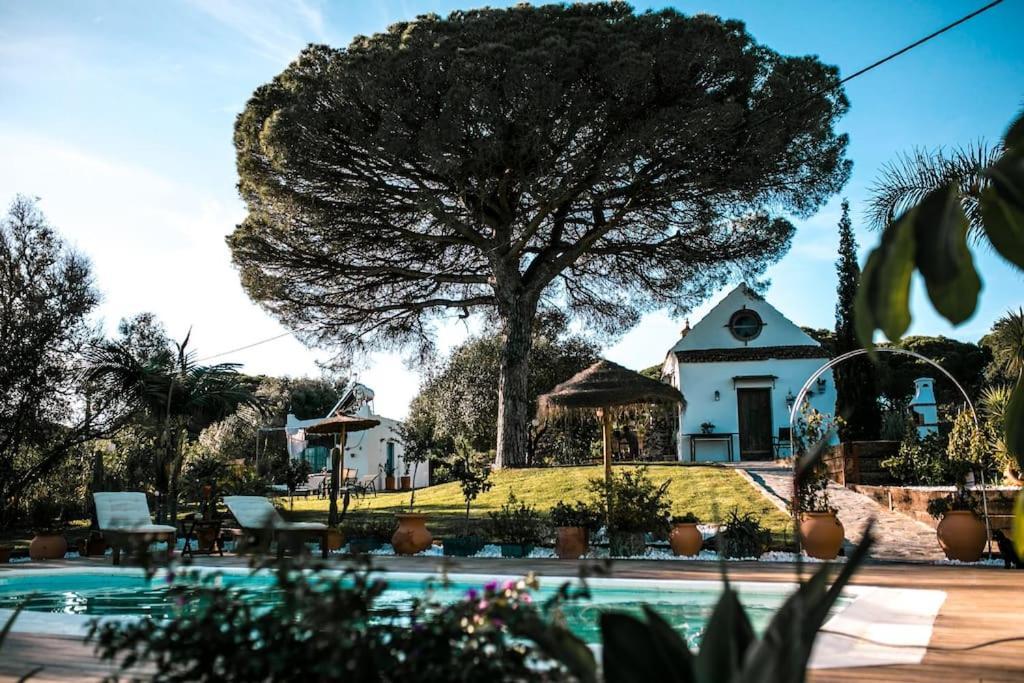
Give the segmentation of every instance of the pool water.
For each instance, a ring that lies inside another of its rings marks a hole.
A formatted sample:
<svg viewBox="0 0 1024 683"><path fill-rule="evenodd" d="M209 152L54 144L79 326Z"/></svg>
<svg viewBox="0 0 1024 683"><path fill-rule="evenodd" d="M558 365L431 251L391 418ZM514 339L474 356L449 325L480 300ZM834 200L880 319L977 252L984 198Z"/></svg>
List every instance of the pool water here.
<svg viewBox="0 0 1024 683"><path fill-rule="evenodd" d="M66 571L53 573L35 572L0 575L0 608L12 608L23 602L28 611L99 616L123 615L168 618L178 609L177 597L169 592L169 583L159 576L150 581L134 570L113 570L107 574ZM569 629L588 643L599 643L598 616L603 611L619 611L640 615L642 603L653 607L692 647L698 644L704 627L720 594L721 584L712 581L686 582L673 581L665 582L603 579L591 582L592 599L568 603L563 609ZM740 584L737 589L755 630L761 632L789 593L792 587L765 584ZM280 598L273 576L267 574L225 573L219 579L225 585L240 588L239 597L258 605L269 605ZM385 575L389 586L376 603L379 609L408 608L414 598L424 594L426 583L422 575ZM478 589L492 577L458 575L445 586L433 585L433 598L439 602L453 602L463 598L470 589ZM551 596L565 580L548 578L541 581L541 588L533 593L538 602ZM835 609L843 609L852 600L843 596Z"/></svg>

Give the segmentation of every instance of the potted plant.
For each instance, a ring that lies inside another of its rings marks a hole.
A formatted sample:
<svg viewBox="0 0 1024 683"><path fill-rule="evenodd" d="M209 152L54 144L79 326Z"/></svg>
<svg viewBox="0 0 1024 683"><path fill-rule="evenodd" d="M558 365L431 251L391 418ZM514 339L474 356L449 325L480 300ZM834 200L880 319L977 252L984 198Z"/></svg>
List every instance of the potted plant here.
<svg viewBox="0 0 1024 683"><path fill-rule="evenodd" d="M525 558L543 538L542 527L542 519L536 508L520 501L510 489L508 500L497 512L490 512L490 531L501 546L502 557L511 558Z"/></svg>
<svg viewBox="0 0 1024 683"><path fill-rule="evenodd" d="M801 548L811 557L824 560L831 560L837 557L845 535L845 530L837 515L837 511L831 504L828 493L828 469L823 459L819 458L811 465L800 469L798 465L811 448L823 448L827 437L841 425L842 419L829 416L814 409L806 401L801 408L801 414L796 433L797 456L794 476L795 494L792 501L799 531Z"/></svg>
<svg viewBox="0 0 1024 683"><path fill-rule="evenodd" d="M669 532L670 504L666 496L671 480L667 480L660 485L655 485L648 475L646 466L633 471L627 470L615 474L606 482L603 478L591 480L589 487L596 497L596 504L602 509L608 525L610 553L614 557L627 557L643 555L646 549L646 533L659 534L663 537Z"/></svg>
<svg viewBox="0 0 1024 683"><path fill-rule="evenodd" d="M981 558L986 541L986 530L984 524L977 514L977 505L973 496L964 488L959 486L955 492L946 496L930 500L927 505L927 511L934 518L940 520L936 532L939 544L948 559L964 562L976 562Z"/></svg>
<svg viewBox="0 0 1024 683"><path fill-rule="evenodd" d="M674 555L691 557L696 555L700 552L703 540L702 535L697 526L700 522L699 518L690 511L682 516L674 516L671 521L671 529L669 537L670 545Z"/></svg>
<svg viewBox="0 0 1024 683"><path fill-rule="evenodd" d="M716 537L716 542L719 553L724 557L731 558L748 558L757 559L769 546L771 542L771 532L760 523L760 518L750 511L742 516L734 509L726 523L720 530Z"/></svg>
<svg viewBox="0 0 1024 683"><path fill-rule="evenodd" d="M485 540L471 530L470 523L470 505L480 494L492 489L490 461L473 452L466 440L460 439L456 446L456 458L452 464L452 477L458 482L465 501L465 517L461 533L445 539L443 546L445 555L466 557L477 553L483 548Z"/></svg>
<svg viewBox="0 0 1024 683"><path fill-rule="evenodd" d="M591 532L599 528L601 516L600 511L581 501L577 501L573 506L560 501L549 512L550 523L555 528L556 536L555 552L560 559L578 559L587 553L589 548L589 536Z"/></svg>
<svg viewBox="0 0 1024 683"><path fill-rule="evenodd" d="M412 477L410 476L410 472L412 463L407 460L404 464L404 470L399 482L401 490L408 491L412 489Z"/></svg>
<svg viewBox="0 0 1024 683"><path fill-rule="evenodd" d="M63 534L63 522L59 519L62 507L50 499L38 499L33 502L30 514L34 536L29 547L29 555L32 560L43 560L60 559L64 557L68 549L68 543Z"/></svg>
<svg viewBox="0 0 1024 683"><path fill-rule="evenodd" d="M706 421L700 424L700 429L702 434L710 434L714 433L715 426L711 421Z"/></svg>
<svg viewBox="0 0 1024 683"><path fill-rule="evenodd" d="M348 549L350 554L357 555L364 554L380 548L392 538L395 527L390 517L384 516L368 516L359 518L354 518L345 524L343 531L339 532L348 542Z"/></svg>
<svg viewBox="0 0 1024 683"><path fill-rule="evenodd" d="M379 466L384 474L384 489L387 491L392 491L396 490L395 467L392 461L387 461Z"/></svg>

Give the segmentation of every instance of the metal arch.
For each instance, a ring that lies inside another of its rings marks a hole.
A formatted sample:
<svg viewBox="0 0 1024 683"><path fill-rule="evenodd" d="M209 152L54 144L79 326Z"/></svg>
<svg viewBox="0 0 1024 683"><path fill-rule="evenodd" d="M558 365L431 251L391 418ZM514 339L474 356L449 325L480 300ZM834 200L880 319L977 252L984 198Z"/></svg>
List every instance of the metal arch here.
<svg viewBox="0 0 1024 683"><path fill-rule="evenodd" d="M790 411L789 421L790 433L790 453L795 454L795 445L794 428L797 412L802 405L808 391L815 380L827 371L847 360L871 353L866 349L855 349L830 360L815 371L802 386L795 399ZM963 387L954 376L933 360L921 354L903 349L887 348L876 348L874 352L887 353L909 356L925 362L939 371L957 387L970 411L975 427L979 427L979 420L973 403ZM991 533L989 517L987 506L987 488L985 480L984 470L980 469L983 510L988 548L991 555Z"/></svg>

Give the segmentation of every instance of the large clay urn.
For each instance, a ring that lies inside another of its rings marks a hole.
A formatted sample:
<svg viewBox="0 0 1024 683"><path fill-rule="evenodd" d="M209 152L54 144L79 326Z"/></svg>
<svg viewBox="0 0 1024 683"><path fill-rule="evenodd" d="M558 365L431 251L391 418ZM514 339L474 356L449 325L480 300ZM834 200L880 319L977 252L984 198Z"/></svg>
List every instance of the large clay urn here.
<svg viewBox="0 0 1024 683"><path fill-rule="evenodd" d="M65 555L68 549L68 544L66 538L61 534L54 534L47 533L43 534L37 534L32 540L29 547L29 555L32 560L45 560L62 559Z"/></svg>
<svg viewBox="0 0 1024 683"><path fill-rule="evenodd" d="M434 538L425 525L427 515L414 513L403 513L396 515L399 525L391 540L395 553L402 555L413 555L430 547Z"/></svg>
<svg viewBox="0 0 1024 683"><path fill-rule="evenodd" d="M952 510L945 513L937 528L937 535L939 543L948 559L966 562L975 562L979 560L983 552L986 540L986 531L984 523L972 512L968 510Z"/></svg>
<svg viewBox="0 0 1024 683"><path fill-rule="evenodd" d="M804 512L801 516L800 528L803 550L811 557L824 560L831 560L836 558L843 542L844 536L844 528L834 512Z"/></svg>
<svg viewBox="0 0 1024 683"><path fill-rule="evenodd" d="M679 556L694 556L698 554L702 546L703 539L701 533L698 529L696 523L677 523L673 525L669 538L670 545L674 555Z"/></svg>
<svg viewBox="0 0 1024 683"><path fill-rule="evenodd" d="M559 559L578 559L584 555L588 549L588 530L584 527L557 527L556 532L556 540L555 551Z"/></svg>
<svg viewBox="0 0 1024 683"><path fill-rule="evenodd" d="M326 539L328 550L335 551L333 550L338 550L344 545L345 537L343 532L338 527L329 527L326 532Z"/></svg>

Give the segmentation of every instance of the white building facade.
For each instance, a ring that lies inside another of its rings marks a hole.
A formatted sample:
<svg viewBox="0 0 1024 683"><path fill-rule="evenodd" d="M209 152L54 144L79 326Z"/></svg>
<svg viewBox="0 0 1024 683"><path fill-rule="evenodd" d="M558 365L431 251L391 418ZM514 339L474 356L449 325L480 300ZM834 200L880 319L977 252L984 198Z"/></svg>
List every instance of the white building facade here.
<svg viewBox="0 0 1024 683"><path fill-rule="evenodd" d="M677 459L686 462L765 460L789 456L789 414L796 395L810 376L828 360L828 353L822 346L746 285L739 285L692 328L684 329L681 337L668 353L662 369L663 379L680 389L688 403L679 413L677 440ZM807 398L812 407L823 413L834 414L836 397L833 375L829 369L811 387Z"/></svg>
<svg viewBox="0 0 1024 683"><path fill-rule="evenodd" d="M404 449L399 432L400 421L374 414L373 409L373 391L362 384L353 384L327 415L317 419L300 420L294 415L288 414L285 428L289 453L293 459L305 458L316 471L324 467L330 468L328 443L335 437L315 437L307 439L304 428L320 422L324 419L340 414L354 415L378 420L381 424L370 429L347 434L342 467L355 470L355 477L360 479L369 474L376 475L375 483L378 490L384 490L384 472L392 468L396 479L406 475L412 477L413 486L420 488L429 484L429 463L421 463L417 466L404 460Z"/></svg>

